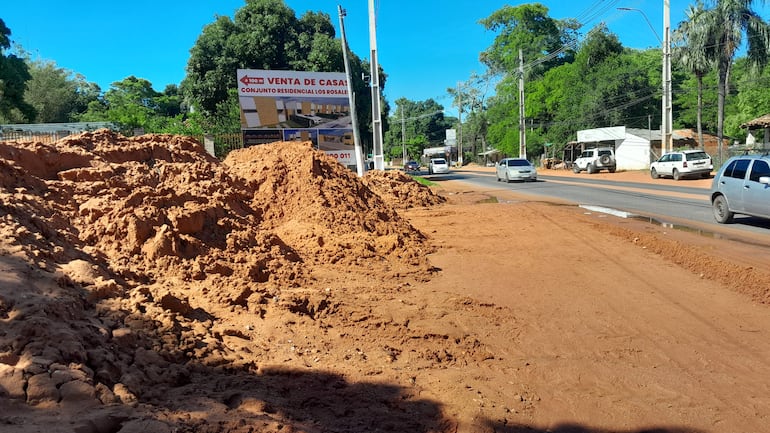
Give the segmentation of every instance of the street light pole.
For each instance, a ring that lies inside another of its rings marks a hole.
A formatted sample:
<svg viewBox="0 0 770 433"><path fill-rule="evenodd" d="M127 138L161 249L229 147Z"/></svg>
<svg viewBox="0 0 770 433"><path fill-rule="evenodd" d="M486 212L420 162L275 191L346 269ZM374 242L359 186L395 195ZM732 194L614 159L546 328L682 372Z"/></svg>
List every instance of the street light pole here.
<svg viewBox="0 0 770 433"><path fill-rule="evenodd" d="M370 70L371 76L370 81L372 100L372 119L373 141L373 148L374 170L384 170L384 163L381 114L380 99L379 76L379 69L377 53L376 34L376 17L374 5L374 0L369 0L369 23L370 45Z"/></svg>
<svg viewBox="0 0 770 433"><path fill-rule="evenodd" d="M344 24L344 18L347 12L338 4L339 23L341 32L341 39L344 65L347 84L348 96L353 133L354 141L354 147L357 171L357 175L360 177L364 175L364 159L361 144L360 134L358 124L355 100L355 95L352 84L352 79L349 62L347 41Z"/></svg>
<svg viewBox="0 0 770 433"><path fill-rule="evenodd" d="M644 11L635 8L619 7L618 10L629 11L635 11L640 12L662 46L662 86L661 107L662 111L661 126L661 146L662 154L673 150L672 131L673 114L672 113L672 102L671 63L670 38L670 0L664 0L663 4L664 8L663 13L663 29L664 35L662 40L650 22Z"/></svg>

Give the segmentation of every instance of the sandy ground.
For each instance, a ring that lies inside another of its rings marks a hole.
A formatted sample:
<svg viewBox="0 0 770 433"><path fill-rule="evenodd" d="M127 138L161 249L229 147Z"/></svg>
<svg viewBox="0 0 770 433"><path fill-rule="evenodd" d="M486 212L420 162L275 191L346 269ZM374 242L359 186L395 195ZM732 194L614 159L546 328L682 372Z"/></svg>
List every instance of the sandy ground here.
<svg viewBox="0 0 770 433"><path fill-rule="evenodd" d="M284 143L234 152L223 163L208 157L197 143L173 136L123 137L101 130L54 143L0 143L0 429L4 432L484 432L770 432L770 278L767 236L755 236L751 243L711 237L586 211L573 206L535 202L509 189L475 190L452 180L427 189L400 173L372 173L360 180L305 144ZM614 173L612 179L643 177L644 173Z"/></svg>

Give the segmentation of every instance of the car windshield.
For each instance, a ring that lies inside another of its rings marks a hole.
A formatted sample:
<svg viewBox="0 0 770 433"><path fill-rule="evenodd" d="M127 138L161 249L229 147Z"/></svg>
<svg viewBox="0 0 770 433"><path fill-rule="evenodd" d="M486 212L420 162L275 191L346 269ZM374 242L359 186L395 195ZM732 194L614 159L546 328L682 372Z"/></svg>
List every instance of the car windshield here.
<svg viewBox="0 0 770 433"><path fill-rule="evenodd" d="M696 160L707 159L710 157L705 152L699 151L701 152L694 152L686 153L686 160L691 161Z"/></svg>
<svg viewBox="0 0 770 433"><path fill-rule="evenodd" d="M443 159L434 159L433 162L435 164L446 164L446 161Z"/></svg>
<svg viewBox="0 0 770 433"><path fill-rule="evenodd" d="M525 160L518 159L514 159L512 160L508 160L506 165L509 166L529 166L529 162Z"/></svg>
<svg viewBox="0 0 770 433"><path fill-rule="evenodd" d="M612 153L611 151L607 150L602 150L598 151L598 153L599 156L607 155L611 155Z"/></svg>

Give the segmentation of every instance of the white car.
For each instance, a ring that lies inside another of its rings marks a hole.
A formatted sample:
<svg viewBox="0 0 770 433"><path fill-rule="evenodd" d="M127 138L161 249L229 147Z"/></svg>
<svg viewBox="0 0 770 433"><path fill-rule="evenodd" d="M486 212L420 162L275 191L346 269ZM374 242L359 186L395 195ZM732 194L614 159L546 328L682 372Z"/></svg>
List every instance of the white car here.
<svg viewBox="0 0 770 433"><path fill-rule="evenodd" d="M429 174L442 174L449 173L449 165L445 158L432 158L428 164Z"/></svg>
<svg viewBox="0 0 770 433"><path fill-rule="evenodd" d="M506 182L510 182L514 180L529 181L537 181L537 170L528 160L521 158L504 158L496 164L496 176L499 183L503 178Z"/></svg>
<svg viewBox="0 0 770 433"><path fill-rule="evenodd" d="M710 177L713 169L713 165L711 157L705 152L701 150L685 150L666 153L650 165L650 174L653 179L663 176L671 176L675 181L683 177L701 177L706 178Z"/></svg>

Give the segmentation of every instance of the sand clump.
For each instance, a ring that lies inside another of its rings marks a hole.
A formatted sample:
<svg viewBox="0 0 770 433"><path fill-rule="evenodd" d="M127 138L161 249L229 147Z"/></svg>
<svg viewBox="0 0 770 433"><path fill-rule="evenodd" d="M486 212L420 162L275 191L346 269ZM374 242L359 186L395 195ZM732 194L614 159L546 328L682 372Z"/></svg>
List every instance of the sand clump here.
<svg viewBox="0 0 770 433"><path fill-rule="evenodd" d="M113 424L127 428L128 408L143 407L146 417L157 419L158 405L171 390L195 385L206 396L213 385L195 377L216 374L220 381L239 381L237 372L251 375L274 364L290 369L310 361L296 352L312 354L318 365L323 357L319 348L332 342L310 338L303 349L291 335L310 335L351 322L364 325L378 315L344 306L355 294L356 283L345 276L351 268L377 277L425 280L431 271L425 255L432 250L423 234L397 213L403 206L428 206L442 202L431 190L402 175L360 178L306 143L282 142L234 151L222 162L208 155L196 141L179 136L151 135L128 138L105 129L69 137L49 145L33 142L0 142L0 262L5 280L0 295L0 400L53 408L70 403L121 409ZM204 421L164 421L165 425L197 432ZM103 431L96 427L102 421L78 424L81 431ZM385 285L382 294L394 289Z"/></svg>

